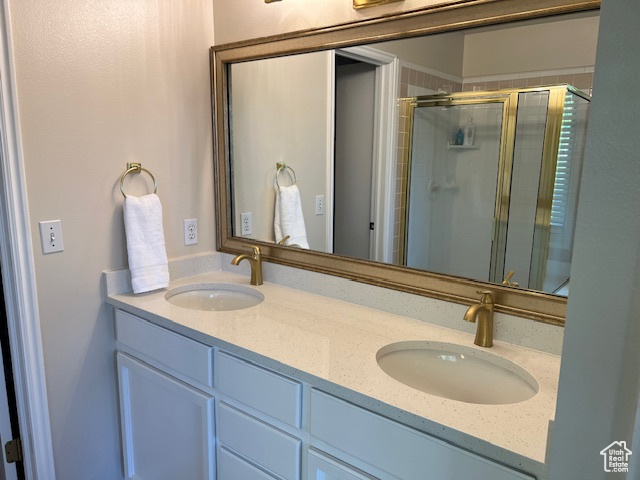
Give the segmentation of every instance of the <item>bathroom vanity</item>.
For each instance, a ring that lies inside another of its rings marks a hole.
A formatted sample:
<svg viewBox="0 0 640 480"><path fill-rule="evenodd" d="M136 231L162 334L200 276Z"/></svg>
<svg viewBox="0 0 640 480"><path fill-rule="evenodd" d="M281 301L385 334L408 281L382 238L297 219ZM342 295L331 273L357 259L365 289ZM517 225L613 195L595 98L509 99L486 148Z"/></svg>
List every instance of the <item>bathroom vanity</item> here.
<svg viewBox="0 0 640 480"><path fill-rule="evenodd" d="M137 296L127 292L123 272L107 272L107 302L114 306L123 455L126 478L149 479L173 478L214 479L453 479L500 480L546 478L545 454L549 421L553 419L560 357L498 341L489 349L473 346L473 335L268 282L254 289L265 298L255 306L231 311L204 311L171 304L166 298L172 291L212 284L248 287L248 276L220 270L180 278L174 275L170 289ZM404 341L441 342L484 351L520 366L536 380L537 393L526 401L508 404L473 404L421 392L390 377L377 365L376 354L387 345ZM441 302L434 315L446 315L463 307Z"/></svg>

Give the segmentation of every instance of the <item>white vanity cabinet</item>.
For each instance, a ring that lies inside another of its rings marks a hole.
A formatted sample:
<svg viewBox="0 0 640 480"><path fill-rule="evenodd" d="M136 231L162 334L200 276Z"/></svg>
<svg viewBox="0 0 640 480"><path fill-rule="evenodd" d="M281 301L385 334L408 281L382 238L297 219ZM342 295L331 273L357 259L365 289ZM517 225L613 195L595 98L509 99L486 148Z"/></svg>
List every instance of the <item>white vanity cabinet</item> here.
<svg viewBox="0 0 640 480"><path fill-rule="evenodd" d="M124 461L126 478L142 480L174 479L257 480L530 480L534 477L474 454L319 390L316 386L287 377L239 356L190 339L118 309L116 319L118 346L117 357Z"/></svg>

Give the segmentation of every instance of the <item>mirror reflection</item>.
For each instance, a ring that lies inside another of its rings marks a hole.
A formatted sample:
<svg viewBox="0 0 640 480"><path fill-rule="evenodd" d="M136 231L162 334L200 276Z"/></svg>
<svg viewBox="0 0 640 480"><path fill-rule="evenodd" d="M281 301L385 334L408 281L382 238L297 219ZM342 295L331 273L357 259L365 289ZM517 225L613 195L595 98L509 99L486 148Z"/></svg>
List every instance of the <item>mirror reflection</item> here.
<svg viewBox="0 0 640 480"><path fill-rule="evenodd" d="M230 143L233 235L474 279L567 295L570 284L569 272L584 138L592 83L598 22L598 13L583 13L506 25L232 64L229 68Z"/></svg>

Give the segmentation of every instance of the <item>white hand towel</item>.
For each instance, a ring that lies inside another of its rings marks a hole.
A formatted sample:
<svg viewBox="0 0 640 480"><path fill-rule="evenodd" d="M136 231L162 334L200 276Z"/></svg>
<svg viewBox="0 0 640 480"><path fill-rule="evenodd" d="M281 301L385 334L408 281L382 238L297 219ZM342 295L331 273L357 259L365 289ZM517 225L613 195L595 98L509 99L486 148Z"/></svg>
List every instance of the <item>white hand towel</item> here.
<svg viewBox="0 0 640 480"><path fill-rule="evenodd" d="M127 244L128 259L133 291L135 293L141 293L163 288L169 286L169 278L168 261L166 253L162 220L162 208L159 197L155 194L150 194L139 197L127 196L124 201L124 220Z"/></svg>
<svg viewBox="0 0 640 480"><path fill-rule="evenodd" d="M299 191L296 185L289 186L279 186L276 195L274 222L274 226L276 242L280 242L285 237L289 234L290 238L286 241L286 245L297 245L305 249L309 249L309 245L307 239Z"/></svg>

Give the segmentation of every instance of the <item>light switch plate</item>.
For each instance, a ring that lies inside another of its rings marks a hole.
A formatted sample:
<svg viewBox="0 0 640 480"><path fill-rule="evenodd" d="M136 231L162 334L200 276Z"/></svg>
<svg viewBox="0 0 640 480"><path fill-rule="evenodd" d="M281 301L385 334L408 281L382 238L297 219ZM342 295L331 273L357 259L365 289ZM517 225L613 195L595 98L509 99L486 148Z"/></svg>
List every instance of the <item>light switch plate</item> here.
<svg viewBox="0 0 640 480"><path fill-rule="evenodd" d="M325 199L324 195L317 195L315 198L315 215L324 215L324 211Z"/></svg>
<svg viewBox="0 0 640 480"><path fill-rule="evenodd" d="M61 224L61 220L52 220L50 221L45 221L39 222L43 254L47 254L51 253L60 252L64 250L63 238Z"/></svg>

